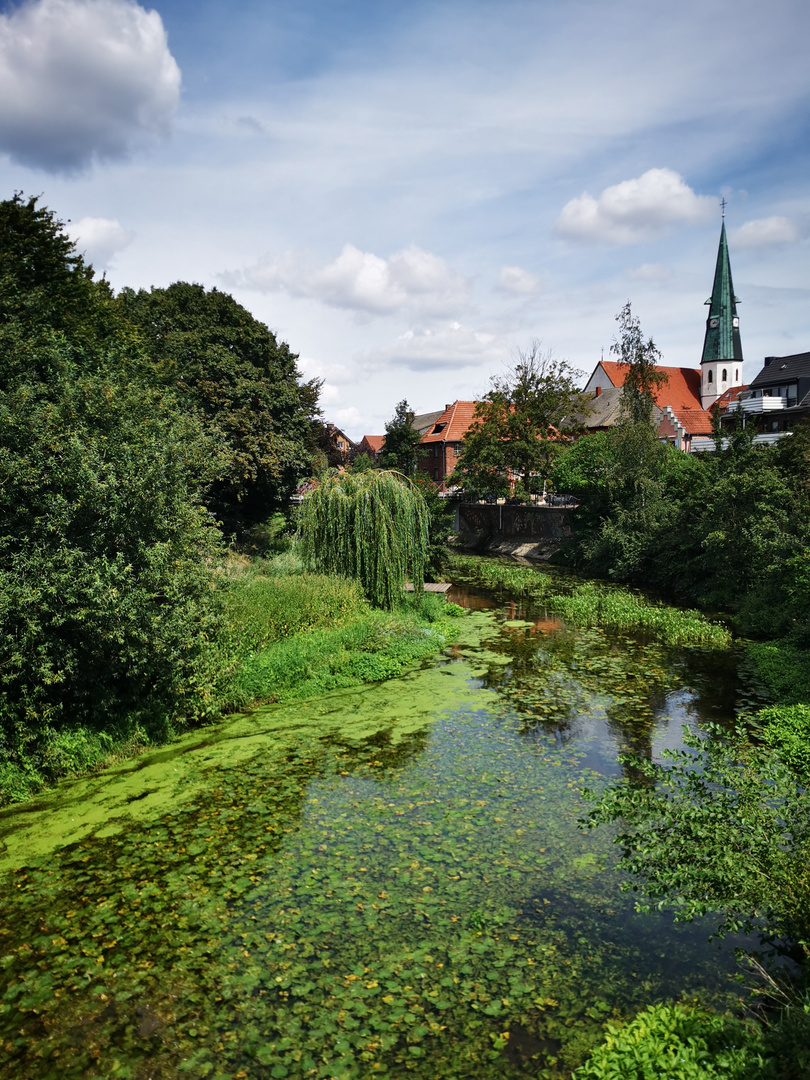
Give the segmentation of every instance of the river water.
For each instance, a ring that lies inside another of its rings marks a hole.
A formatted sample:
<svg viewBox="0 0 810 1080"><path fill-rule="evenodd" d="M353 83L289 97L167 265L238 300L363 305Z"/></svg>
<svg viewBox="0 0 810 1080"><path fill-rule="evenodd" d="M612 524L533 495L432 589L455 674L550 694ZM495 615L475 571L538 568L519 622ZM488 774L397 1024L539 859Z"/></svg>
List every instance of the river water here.
<svg viewBox="0 0 810 1080"><path fill-rule="evenodd" d="M0 814L0 954L0 1074L18 1080L98 1077L157 1078L410 1077L429 1079L568 1077L602 1035L602 1024L656 1000L696 997L720 1009L739 1003L731 941L708 944L711 924L678 926L669 914L639 915L621 886L610 828L583 831L583 788L598 789L622 771L617 754L627 750L653 758L681 744L682 728L731 719L749 701L733 650L667 649L654 640L566 626L541 608L461 587L453 597L473 611L459 621L459 637L443 656L400 679L234 718L92 778L62 785L44 799Z"/></svg>

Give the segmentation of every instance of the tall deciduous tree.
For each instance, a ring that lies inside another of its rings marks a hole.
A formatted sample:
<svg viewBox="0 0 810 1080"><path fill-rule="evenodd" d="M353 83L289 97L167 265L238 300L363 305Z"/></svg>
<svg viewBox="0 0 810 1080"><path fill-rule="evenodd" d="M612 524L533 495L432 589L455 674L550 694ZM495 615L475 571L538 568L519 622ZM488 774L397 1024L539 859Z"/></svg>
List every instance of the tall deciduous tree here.
<svg viewBox="0 0 810 1080"><path fill-rule="evenodd" d="M629 366L622 388L622 410L626 419L633 423L637 422L651 424L655 390L667 380L666 374L656 368L661 355L651 337L645 341L638 317L633 315L629 300L615 318L621 330L610 349L618 362Z"/></svg>
<svg viewBox="0 0 810 1080"><path fill-rule="evenodd" d="M210 505L228 529L240 530L266 518L274 509L287 502L299 479L310 471L314 446L313 421L317 412L318 381L301 384L296 355L228 294L193 284L176 283L165 289L124 290L118 300L127 319L139 329L162 385L173 388L183 409L200 415L228 450L225 465L209 496Z"/></svg>
<svg viewBox="0 0 810 1080"><path fill-rule="evenodd" d="M525 352L519 352L516 360L503 376L493 376L489 392L476 406L474 423L465 436L453 480L473 490L504 492L509 489L511 479L518 478L525 492L541 490L566 435L576 428L586 406L576 385L582 373L563 360L556 360L535 341Z"/></svg>
<svg viewBox="0 0 810 1080"><path fill-rule="evenodd" d="M384 447L380 455L380 463L383 468L396 470L411 477L415 472L418 463L424 455L425 451L421 444L421 435L413 426L414 413L405 399L397 404L394 415L385 426L386 437Z"/></svg>
<svg viewBox="0 0 810 1080"><path fill-rule="evenodd" d="M105 279L94 280L94 271L75 250L75 245L54 213L39 204L38 197L26 198L18 192L13 198L0 201L0 387L9 387L22 381L47 383L52 380L62 361L68 356L89 368L103 361L104 352L115 345L119 353L125 350L127 334L115 312L112 295Z"/></svg>
<svg viewBox="0 0 810 1080"><path fill-rule="evenodd" d="M422 591L429 538L428 532L429 516L425 501L415 484L401 474L380 469L326 477L305 499L298 519L304 559L317 568L359 580L369 600L377 606L390 609L401 601L404 582L409 574L418 593Z"/></svg>

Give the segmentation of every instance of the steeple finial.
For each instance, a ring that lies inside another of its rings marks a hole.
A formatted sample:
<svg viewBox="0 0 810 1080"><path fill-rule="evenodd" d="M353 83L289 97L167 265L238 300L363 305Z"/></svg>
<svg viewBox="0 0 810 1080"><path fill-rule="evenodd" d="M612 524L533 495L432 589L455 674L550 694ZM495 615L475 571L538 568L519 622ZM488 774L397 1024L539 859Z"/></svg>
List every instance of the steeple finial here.
<svg viewBox="0 0 810 1080"><path fill-rule="evenodd" d="M721 216L723 220L725 216L725 208L727 204L725 197L722 197L720 202L721 210Z"/></svg>

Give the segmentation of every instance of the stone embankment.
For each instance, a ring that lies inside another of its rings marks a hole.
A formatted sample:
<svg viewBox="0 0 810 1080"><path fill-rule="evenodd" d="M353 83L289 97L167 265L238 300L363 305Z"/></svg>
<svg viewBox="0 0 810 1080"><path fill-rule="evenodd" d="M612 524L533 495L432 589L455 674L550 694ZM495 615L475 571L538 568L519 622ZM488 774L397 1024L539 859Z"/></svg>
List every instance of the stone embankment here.
<svg viewBox="0 0 810 1080"><path fill-rule="evenodd" d="M458 547L491 554L511 555L539 561L548 560L572 534L574 507L566 507L471 503L458 502L455 523Z"/></svg>

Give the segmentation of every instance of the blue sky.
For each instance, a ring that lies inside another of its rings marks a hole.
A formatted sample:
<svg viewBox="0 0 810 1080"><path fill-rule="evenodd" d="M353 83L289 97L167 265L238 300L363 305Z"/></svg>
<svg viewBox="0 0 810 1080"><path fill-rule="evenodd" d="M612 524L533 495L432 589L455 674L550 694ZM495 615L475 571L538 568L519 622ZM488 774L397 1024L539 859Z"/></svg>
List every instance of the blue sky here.
<svg viewBox="0 0 810 1080"><path fill-rule="evenodd" d="M810 12L805 0L684 0L676 6L645 1L445 0L161 3L154 9L124 0L37 0L0 6L0 174L4 193L40 193L116 288L191 280L228 290L299 352L304 373L325 378L325 413L354 437L379 432L403 396L420 412L482 393L489 379L535 338L587 374L613 341L615 315L628 298L668 364L698 365L719 233L719 198L727 198L726 221L749 380L765 355L810 350L810 71L805 58Z"/></svg>

